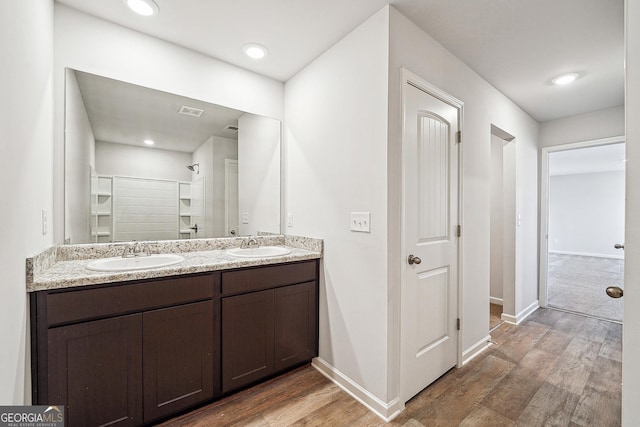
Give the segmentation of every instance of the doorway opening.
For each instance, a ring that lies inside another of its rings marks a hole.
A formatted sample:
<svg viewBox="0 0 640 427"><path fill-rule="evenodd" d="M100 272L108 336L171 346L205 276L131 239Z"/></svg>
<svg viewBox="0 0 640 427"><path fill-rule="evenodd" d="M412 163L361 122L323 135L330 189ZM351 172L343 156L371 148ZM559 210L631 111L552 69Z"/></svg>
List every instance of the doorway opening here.
<svg viewBox="0 0 640 427"><path fill-rule="evenodd" d="M515 315L515 308L513 298L515 290L515 229L516 225L515 196L516 192L515 183L515 137L492 125L491 130L491 206L490 229L490 279L489 330L493 330L504 321L503 313Z"/></svg>
<svg viewBox="0 0 640 427"><path fill-rule="evenodd" d="M546 268L541 273L541 300L547 307L554 308L612 321L623 322L623 303L621 299L611 299L604 290L609 286L623 287L624 265L624 254L623 250L625 221L625 145L622 137L543 149L543 194L546 208L543 212L544 228L546 235L542 247L541 266Z"/></svg>

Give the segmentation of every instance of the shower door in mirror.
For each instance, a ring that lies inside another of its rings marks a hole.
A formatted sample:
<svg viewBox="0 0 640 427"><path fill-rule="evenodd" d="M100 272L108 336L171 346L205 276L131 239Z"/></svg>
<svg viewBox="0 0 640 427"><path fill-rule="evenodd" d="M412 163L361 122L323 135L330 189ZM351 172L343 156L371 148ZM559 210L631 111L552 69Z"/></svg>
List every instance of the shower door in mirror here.
<svg viewBox="0 0 640 427"><path fill-rule="evenodd" d="M225 159L225 229L228 236L239 236L239 206L238 183L238 160Z"/></svg>
<svg viewBox="0 0 640 427"><path fill-rule="evenodd" d="M208 228L205 219L205 179L203 175L202 177L197 178L191 182L191 215L190 238L201 238L208 237L207 232Z"/></svg>

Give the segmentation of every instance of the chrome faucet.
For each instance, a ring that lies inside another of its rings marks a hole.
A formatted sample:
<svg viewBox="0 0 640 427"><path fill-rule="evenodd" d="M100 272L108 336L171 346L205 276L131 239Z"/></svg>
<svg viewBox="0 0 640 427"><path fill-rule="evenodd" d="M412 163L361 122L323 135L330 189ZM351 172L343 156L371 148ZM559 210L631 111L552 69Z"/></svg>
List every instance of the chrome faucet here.
<svg viewBox="0 0 640 427"><path fill-rule="evenodd" d="M240 247L243 248L249 248L254 246L258 248L259 244L256 238L250 237L246 239L243 239Z"/></svg>
<svg viewBox="0 0 640 427"><path fill-rule="evenodd" d="M125 244L122 255L123 258L135 257L139 257L150 256L152 253L151 245L146 242L133 242L135 243Z"/></svg>

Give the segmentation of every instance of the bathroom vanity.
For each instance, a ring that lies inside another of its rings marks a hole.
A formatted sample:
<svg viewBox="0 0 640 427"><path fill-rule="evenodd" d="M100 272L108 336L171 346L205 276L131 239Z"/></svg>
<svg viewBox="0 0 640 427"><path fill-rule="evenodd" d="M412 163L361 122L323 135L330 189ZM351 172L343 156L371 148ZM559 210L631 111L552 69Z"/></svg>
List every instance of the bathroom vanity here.
<svg viewBox="0 0 640 427"><path fill-rule="evenodd" d="M237 261L220 250L183 254L188 262L191 256L200 260L197 271L190 274L188 266L172 266L164 269L148 270L130 274L134 279L126 281L127 273L117 273L122 280L76 285L72 284L100 281L99 277L113 277L117 275L88 272L82 277L80 271L86 260L67 261L66 268L55 264L52 271L42 274L40 289L37 282L31 286L33 404L64 404L68 426L116 425L131 426L149 424L246 387L310 361L318 352L318 281L320 252L296 249L287 256ZM47 274L56 276L55 267L68 270L66 281L48 281ZM201 261L206 256L212 257L209 263Z"/></svg>

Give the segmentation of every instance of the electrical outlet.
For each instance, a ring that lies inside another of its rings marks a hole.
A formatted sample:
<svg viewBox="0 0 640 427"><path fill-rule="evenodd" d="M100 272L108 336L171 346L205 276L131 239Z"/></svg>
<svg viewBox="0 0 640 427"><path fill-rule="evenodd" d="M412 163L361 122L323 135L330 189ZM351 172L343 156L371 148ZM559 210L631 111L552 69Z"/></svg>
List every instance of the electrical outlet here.
<svg viewBox="0 0 640 427"><path fill-rule="evenodd" d="M241 215L241 223L244 224L249 224L249 213L247 212L243 212Z"/></svg>
<svg viewBox="0 0 640 427"><path fill-rule="evenodd" d="M363 232L370 233L370 212L351 212L350 217L350 230L356 232Z"/></svg>
<svg viewBox="0 0 640 427"><path fill-rule="evenodd" d="M293 227L293 215L292 213L288 213L287 216L287 226L289 227Z"/></svg>

